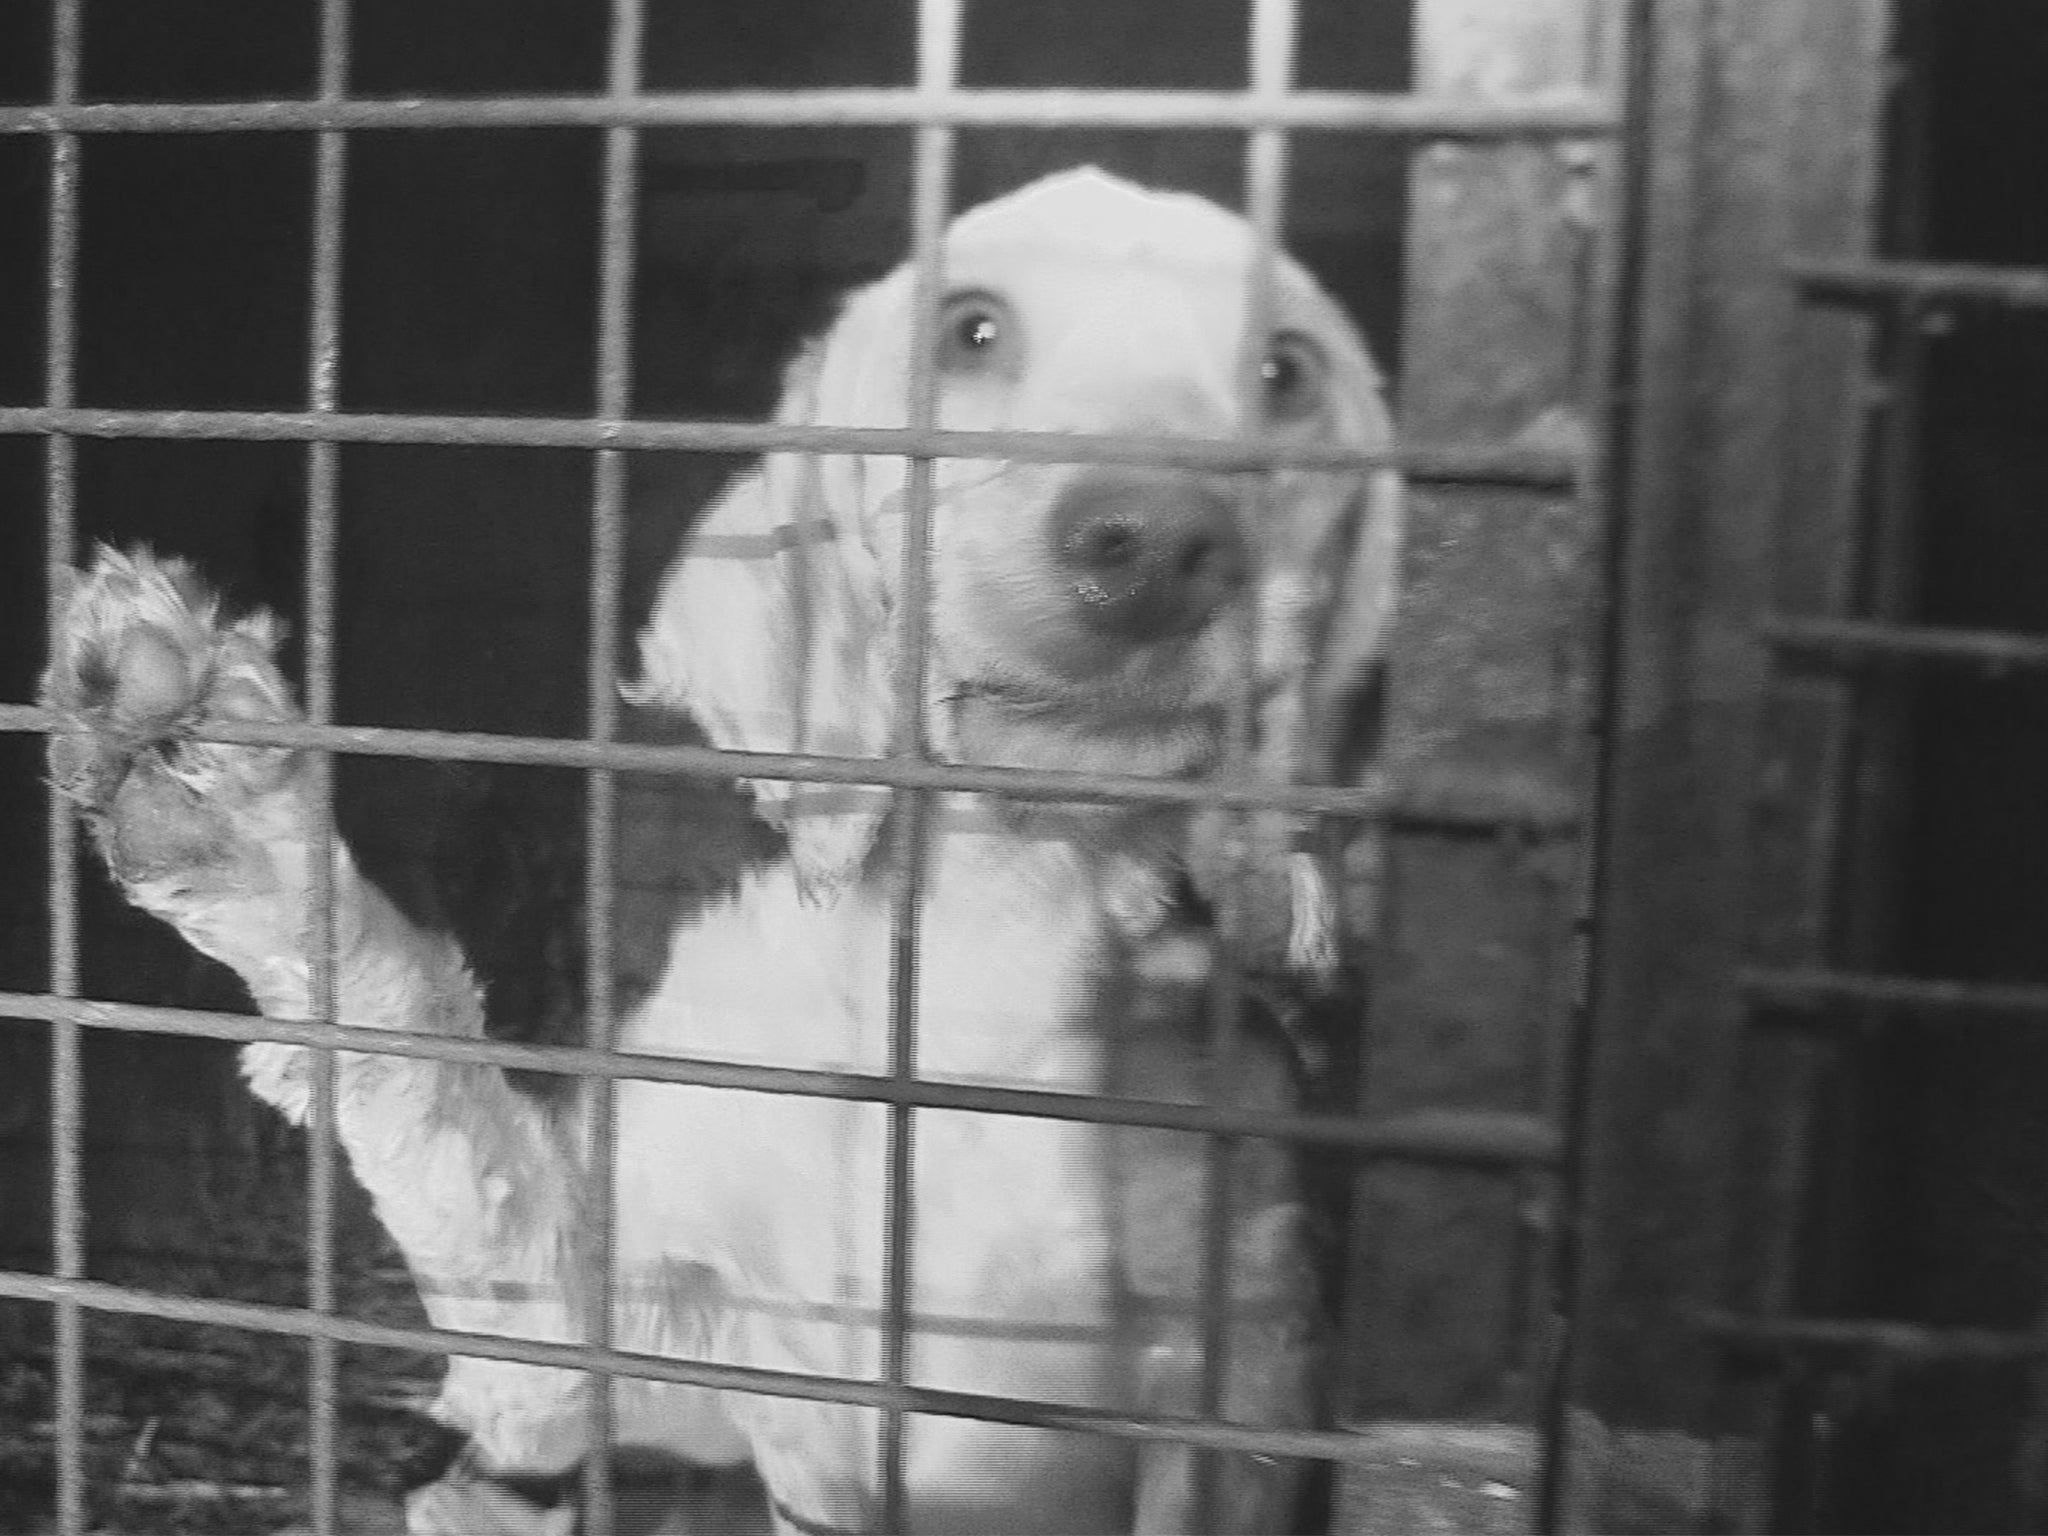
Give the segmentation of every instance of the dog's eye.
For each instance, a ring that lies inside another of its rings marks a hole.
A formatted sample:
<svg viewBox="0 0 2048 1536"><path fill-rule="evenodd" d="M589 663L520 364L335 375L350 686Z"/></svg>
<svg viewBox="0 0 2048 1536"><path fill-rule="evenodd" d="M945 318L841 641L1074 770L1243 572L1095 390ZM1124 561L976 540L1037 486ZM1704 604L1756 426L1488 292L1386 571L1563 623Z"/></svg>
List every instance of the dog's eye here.
<svg viewBox="0 0 2048 1536"><path fill-rule="evenodd" d="M1008 371L1016 343L1014 321L1006 305L992 295L976 292L956 295L948 299L940 315L938 338L938 364L943 373L980 373Z"/></svg>
<svg viewBox="0 0 2048 1536"><path fill-rule="evenodd" d="M966 350L985 351L993 347L1001 337L1000 324L992 313L982 310L971 311L956 321L954 334L957 345Z"/></svg>
<svg viewBox="0 0 2048 1536"><path fill-rule="evenodd" d="M1321 408L1325 394L1328 365L1321 348L1309 338L1296 332L1282 332L1273 338L1259 368L1268 419L1280 422L1299 421L1315 414Z"/></svg>

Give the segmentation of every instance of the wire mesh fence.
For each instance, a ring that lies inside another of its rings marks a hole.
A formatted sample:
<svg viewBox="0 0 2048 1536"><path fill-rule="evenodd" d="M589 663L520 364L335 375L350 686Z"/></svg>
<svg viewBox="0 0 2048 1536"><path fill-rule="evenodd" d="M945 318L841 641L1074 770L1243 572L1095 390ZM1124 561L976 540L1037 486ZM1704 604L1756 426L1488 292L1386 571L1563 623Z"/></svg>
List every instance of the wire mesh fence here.
<svg viewBox="0 0 2048 1536"><path fill-rule="evenodd" d="M75 813L60 794L49 799L49 988L0 994L0 1014L46 1023L51 1043L51 1272L0 1274L0 1294L52 1308L57 1530L88 1531L85 1318L110 1313L210 1324L308 1341L310 1524L322 1536L342 1528L336 1426L343 1345L460 1354L731 1390L859 1404L882 1412L880 1522L904 1524L904 1415L935 1414L1256 1453L1341 1460L1356 1447L1348 1431L1244 1426L1220 1417L1228 1212L1222 1161L1233 1138L1264 1137L1371 1158L1555 1176L1567 1162L1566 1127L1543 1115L1447 1108L1379 1117L1274 1111L929 1081L916 1074L922 804L941 791L974 790L1027 800L1274 810L1509 834L1577 827L1579 804L1537 785L1370 774L1348 786L1275 786L1241 770L1191 782L945 763L920 736L935 462L949 457L1193 467L1242 473L1289 466L1362 473L1391 463L1420 482L1576 493L1600 513L1583 453L1518 443L1414 444L1388 454L1277 442L940 430L934 345L956 137L968 127L1222 129L1244 135L1246 205L1255 240L1250 314L1264 314L1285 209L1290 147L1296 134L1360 134L1467 143L1607 141L1623 131L1622 106L1612 93L1568 89L1486 99L1296 89L1297 16L1291 0L1253 0L1247 88L1229 91L985 88L959 84L960 0L919 0L914 84L904 87L682 92L643 90L641 4L613 0L604 90L588 95L367 99L352 96L347 0L319 3L317 88L310 99L175 103L82 100L83 0L54 0L48 101L0 108L0 135L34 135L48 145L45 371L40 405L0 407L0 432L42 438L51 625L78 549L77 444L83 439L183 439L304 444L305 722L293 726L207 721L197 740L306 748L318 767L319 843L334 839L332 764L336 754L561 767L584 776L585 1040L574 1048L392 1034L337 1014L331 860L313 859L311 1014L296 1021L93 1000L81 988ZM1203 1296L1208 1343L1200 1413L1146 1415L919 1387L906 1379L915 1111L943 1109L1199 1132L1213 1139ZM629 455L660 450L897 454L909 460L894 747L879 759L760 753L622 741L617 697ZM912 129L914 318L906 426L888 429L635 419L630 338L636 322L634 255L643 134L683 125L890 125ZM890 1050L885 1073L828 1072L620 1052L613 1046L619 776L625 772L878 786L898 797ZM683 1360L612 1347L612 1086L624 1078L881 1104L890 1116L884 1347L877 1381ZM544 127L603 131L593 407L587 417L500 417L356 412L342 408L342 270L352 134ZM566 448L590 453L587 730L576 739L336 724L338 454L349 443ZM594 1080L595 1274L582 1344L378 1324L342 1315L335 1294L336 1055L343 1050L497 1066ZM303 408L288 410L105 409L80 403L76 377L82 146L95 135L310 133L314 166ZM306 1205L306 1306L194 1299L86 1277L82 1039L91 1030L318 1046ZM608 1534L614 1506L606 1419L585 1472L585 1528ZM1210 1013L1211 1041L1227 1060L1242 1004L1227 964ZM68 723L29 705L2 705L0 731L48 735Z"/></svg>

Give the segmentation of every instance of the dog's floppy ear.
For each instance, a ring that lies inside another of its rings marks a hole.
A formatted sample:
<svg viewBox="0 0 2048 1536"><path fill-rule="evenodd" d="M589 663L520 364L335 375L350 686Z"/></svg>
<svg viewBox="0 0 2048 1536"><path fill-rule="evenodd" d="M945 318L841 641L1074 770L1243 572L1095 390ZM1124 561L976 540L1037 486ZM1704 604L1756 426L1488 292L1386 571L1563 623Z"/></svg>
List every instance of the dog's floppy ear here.
<svg viewBox="0 0 2048 1536"><path fill-rule="evenodd" d="M1312 735L1305 751L1307 773L1313 778L1334 783L1371 752L1377 740L1376 709L1399 596L1405 518L1404 483L1398 469L1387 465L1358 474L1353 499L1339 525L1338 581L1308 683L1306 709ZM1395 446L1395 432L1376 367L1346 326L1345 345L1334 348L1334 391L1340 441L1365 449L1384 450Z"/></svg>
<svg viewBox="0 0 2048 1536"><path fill-rule="evenodd" d="M1320 586L1319 615L1304 642L1292 684L1271 693L1260 706L1259 734L1262 774L1278 782L1341 783L1376 753L1385 656L1398 600L1403 520L1403 484L1397 469L1381 466L1336 477L1310 472L1295 483L1312 487L1304 493L1341 509L1324 524L1320 545L1304 551L1310 570L1336 573ZM1285 852L1288 926L1284 949L1288 969L1317 983L1333 979L1340 961L1341 932L1347 925L1326 861L1331 842L1308 819L1277 815L1254 818L1254 845ZM1331 361L1330 436L1339 443L1367 451L1393 447L1394 431L1377 368L1350 321L1304 271L1288 269ZM1371 925L1372 894L1354 888L1344 905L1352 925ZM1345 827L1338 840L1369 855L1378 844L1377 830Z"/></svg>
<svg viewBox="0 0 2048 1536"><path fill-rule="evenodd" d="M874 756L887 751L891 704L891 621L885 576L858 530L858 512L834 503L860 496L860 460L778 452L735 480L699 520L666 573L649 622L640 635L641 678L625 691L632 702L661 704L690 713L716 746L732 750ZM814 895L829 893L858 874L890 803L885 788L749 780L760 815L785 829L801 882ZM824 348L817 345L791 364L777 421L813 422Z"/></svg>

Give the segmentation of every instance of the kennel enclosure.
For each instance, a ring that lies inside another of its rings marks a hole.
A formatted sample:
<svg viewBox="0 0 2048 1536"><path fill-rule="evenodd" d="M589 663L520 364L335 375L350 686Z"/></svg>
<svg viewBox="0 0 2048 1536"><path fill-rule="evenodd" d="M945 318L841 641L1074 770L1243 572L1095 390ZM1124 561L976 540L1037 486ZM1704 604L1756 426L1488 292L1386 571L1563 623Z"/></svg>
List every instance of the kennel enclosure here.
<svg viewBox="0 0 2048 1536"><path fill-rule="evenodd" d="M1945 1416L1990 1427L1994 1465L1929 1478L1929 1520L2040 1512L2025 1274L1922 1314L1870 1282L1887 1150L1935 1123L1896 1107L1931 1018L2036 1017L2039 977L1937 968L1939 945L1912 950L1905 850L1926 818L1928 665L2038 666L2023 603L1991 622L1939 591L1928 439L1976 326L2043 306L2042 247L1951 248L1953 163L1973 106L1958 79L2001 46L1920 0L1444 0L1097 6L553 4L191 6L184 27L61 0L1 19L0 481L8 507L5 1070L4 1335L50 1384L22 1388L23 1506L67 1534L151 1517L121 1466L149 1418L139 1399L90 1396L120 1365L92 1330L142 1317L305 1340L304 1518L316 1532L357 1528L366 1355L451 1350L863 1400L891 1416L929 1409L1330 1459L1329 1527L1394 1531L1433 1511L1478 1528L1851 1529L1884 1501L1880 1446ZM514 1068L827 1093L891 1103L904 1157L918 1107L956 1101L907 1073L845 1081L607 1054L608 1028L700 874L651 853L693 827L745 849L746 819L702 784L744 772L1039 795L1288 805L1386 828L1349 848L1357 899L1377 910L1367 986L1320 1023L1330 1063L1313 1110L1288 1127L1219 1112L991 1091L964 1105L1297 1138L1326 1186L1338 1329L1328 1427L1311 1433L1060 1409L906 1386L900 1343L879 1382L797 1381L606 1351L600 1314L588 1348L433 1335L352 1267L366 1232L317 1115L300 1202L292 1146L239 1101L219 1043L267 1037L392 1050L390 1037L259 1019L110 909L39 778L48 718L31 704L58 577L91 537L155 537L297 621L309 724L239 735L333 753L338 816L428 912L467 932L520 1039L405 1044ZM836 291L912 252L930 305L944 218L1049 166L1088 158L1241 206L1351 304L1393 376L1411 493L1409 564L1377 745L1350 785L1289 791L992 772L929 761L748 763L651 732L617 703L620 646L681 526L741 455L777 448L1256 467L1285 457L1260 444L961 439L931 430L928 370L907 432L760 425L773 366ZM173 1382L246 1369L216 1348L154 1345ZM268 1208L262 1271L206 1268ZM498 682L440 663L483 634ZM587 1526L611 1524L612 1478L597 1458ZM1992 1394L1942 1384L1967 1370L2004 1372Z"/></svg>

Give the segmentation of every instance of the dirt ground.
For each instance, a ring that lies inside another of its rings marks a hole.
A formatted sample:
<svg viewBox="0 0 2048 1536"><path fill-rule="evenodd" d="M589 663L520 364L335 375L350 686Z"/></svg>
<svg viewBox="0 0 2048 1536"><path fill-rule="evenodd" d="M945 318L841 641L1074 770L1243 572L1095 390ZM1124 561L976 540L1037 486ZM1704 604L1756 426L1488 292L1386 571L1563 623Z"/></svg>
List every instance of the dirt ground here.
<svg viewBox="0 0 2048 1536"><path fill-rule="evenodd" d="M93 1536L306 1536L308 1516L308 1348L302 1340L102 1313L87 1315L86 1478ZM423 1416L443 1370L439 1356L345 1348L340 1355L338 1530L349 1536L402 1536L406 1472L431 1456L440 1439ZM54 1391L48 1309L0 1302L0 1536L44 1536L54 1529ZM767 1536L768 1522L758 1487L746 1472L712 1474L639 1463L628 1452L614 1470L618 1536ZM350 1316L402 1326L426 1321L402 1265L364 1216L345 1222L337 1283L339 1308ZM94 1276L181 1293L297 1305L303 1298L303 1277L291 1266L213 1263L172 1268L153 1258L104 1268Z"/></svg>
<svg viewBox="0 0 2048 1536"><path fill-rule="evenodd" d="M237 1536L277 1532L304 1518L308 1477L308 1348L305 1341L138 1317L89 1313L86 1322L86 1477L92 1530L121 1536ZM438 1358L377 1350L344 1350L340 1358L339 1469L346 1500L343 1528L363 1536L401 1531L396 1503L405 1469L432 1439L420 1412L431 1399L441 1370ZM10 1306L0 1337L0 1529L11 1536L32 1536L53 1528L54 1381L48 1309ZM160 1260L132 1267L128 1282L187 1294L295 1305L303 1299L303 1279L278 1267L186 1265L172 1276ZM353 1316L404 1325L425 1321L402 1268L384 1254L355 1264L338 1277L341 1308Z"/></svg>

